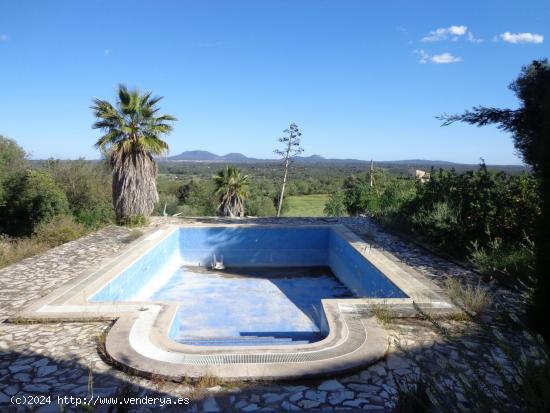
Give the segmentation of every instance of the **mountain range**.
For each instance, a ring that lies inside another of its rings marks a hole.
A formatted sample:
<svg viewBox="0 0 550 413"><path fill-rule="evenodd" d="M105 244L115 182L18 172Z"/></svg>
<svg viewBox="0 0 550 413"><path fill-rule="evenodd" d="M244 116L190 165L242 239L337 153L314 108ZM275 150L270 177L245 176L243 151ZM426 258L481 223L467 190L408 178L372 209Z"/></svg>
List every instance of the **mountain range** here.
<svg viewBox="0 0 550 413"><path fill-rule="evenodd" d="M192 151L186 151L176 155L164 158L160 161L175 161L198 162L223 162L246 163L257 163L276 162L278 159L265 159L248 157L240 153L229 153L225 155L219 155L203 150L194 150ZM294 157L296 162L309 164L316 163L320 164L333 163L342 163L346 164L355 163L366 163L371 162L366 160L352 159L342 159L328 158L318 155L312 155L307 157L299 156ZM424 160L400 160L398 161L387 161L391 163L403 165L412 165L429 163L435 166L442 165L453 165L453 162Z"/></svg>
<svg viewBox="0 0 550 413"><path fill-rule="evenodd" d="M241 153L229 153L225 155L218 155L208 151L200 150L184 151L177 155L159 159L161 161L201 162L240 163L268 163L277 162L279 159L265 159L249 157ZM409 160L381 161L374 162L379 166L388 165L407 167L422 166L446 167L449 168L456 166L465 165L446 161L435 160L411 159ZM301 156L295 157L295 162L302 164L367 164L371 160L326 158L319 155L312 155L307 157ZM517 168L523 168L521 165Z"/></svg>

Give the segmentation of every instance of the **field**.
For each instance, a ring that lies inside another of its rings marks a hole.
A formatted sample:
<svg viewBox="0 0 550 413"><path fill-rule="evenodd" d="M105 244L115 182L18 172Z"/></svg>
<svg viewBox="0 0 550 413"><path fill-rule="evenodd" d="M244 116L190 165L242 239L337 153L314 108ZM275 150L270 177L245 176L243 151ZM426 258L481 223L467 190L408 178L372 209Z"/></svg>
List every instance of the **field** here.
<svg viewBox="0 0 550 413"><path fill-rule="evenodd" d="M306 195L288 196L288 210L283 213L283 216L305 216L314 217L325 216L324 212L323 212L325 204L328 199L328 194L316 194L312 195Z"/></svg>

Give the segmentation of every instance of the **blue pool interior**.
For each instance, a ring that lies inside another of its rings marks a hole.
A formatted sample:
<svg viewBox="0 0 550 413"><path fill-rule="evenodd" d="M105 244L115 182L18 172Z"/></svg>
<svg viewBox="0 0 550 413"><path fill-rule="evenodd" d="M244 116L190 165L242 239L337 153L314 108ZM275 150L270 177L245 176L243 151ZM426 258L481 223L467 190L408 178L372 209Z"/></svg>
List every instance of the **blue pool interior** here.
<svg viewBox="0 0 550 413"><path fill-rule="evenodd" d="M170 301L178 303L178 311L170 329L170 337L178 342L197 345L268 345L305 343L319 341L329 332L321 305L322 298L362 297L385 298L406 298L407 296L345 240L335 229L327 227L293 228L269 227L181 227L173 232L90 298L90 302L145 301ZM214 256L225 264L226 270L217 271L210 268Z"/></svg>

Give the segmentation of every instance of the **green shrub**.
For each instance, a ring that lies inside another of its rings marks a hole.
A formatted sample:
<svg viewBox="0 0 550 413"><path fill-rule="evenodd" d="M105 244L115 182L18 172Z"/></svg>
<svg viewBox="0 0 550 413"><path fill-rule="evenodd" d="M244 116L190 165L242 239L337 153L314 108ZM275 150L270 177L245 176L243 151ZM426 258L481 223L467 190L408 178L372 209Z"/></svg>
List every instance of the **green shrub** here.
<svg viewBox="0 0 550 413"><path fill-rule="evenodd" d="M373 184L371 187L370 175L366 174L361 176L352 176L345 180L343 188L345 193L343 201L347 211L351 215L367 214L375 217L379 219L389 216L396 215L401 209L403 205L413 199L416 192L414 180L400 178L380 170L377 170L374 175Z"/></svg>
<svg viewBox="0 0 550 413"><path fill-rule="evenodd" d="M148 225L149 221L146 216L139 214L141 215L137 215L128 217L124 217L118 220L117 223L118 225L130 227L143 227L147 225Z"/></svg>
<svg viewBox="0 0 550 413"><path fill-rule="evenodd" d="M114 221L114 210L112 205L111 174L108 168L102 163L94 163L80 159L75 161L49 160L46 165L46 170L65 193L69 203L69 207L76 220L91 228L96 228Z"/></svg>
<svg viewBox="0 0 550 413"><path fill-rule="evenodd" d="M124 241L124 242L129 243L139 238L144 235L144 232L138 229L132 229L127 236Z"/></svg>
<svg viewBox="0 0 550 413"><path fill-rule="evenodd" d="M537 193L538 183L534 178L526 174L511 176L502 172L492 173L486 169L485 164L481 164L478 170L458 174L454 171L432 171L428 182L417 184L417 195L403 207L401 213L404 218L408 218L411 228L431 242L440 245L447 251L460 256L465 257L472 242L477 241L482 248L487 246L492 239L499 238L514 246L522 242L525 238L534 239L537 220L540 214L540 200Z"/></svg>
<svg viewBox="0 0 550 413"><path fill-rule="evenodd" d="M47 221L38 225L35 230L34 236L37 240L46 244L51 247L59 245L77 239L86 233L86 228L83 224L76 222L72 216L68 215L58 215Z"/></svg>
<svg viewBox="0 0 550 413"><path fill-rule="evenodd" d="M345 193L344 202L347 211L350 215L354 216L367 213L373 215L377 213L379 209L379 194L376 188L371 186L367 175L358 177L354 176L347 179L344 184L344 189Z"/></svg>
<svg viewBox="0 0 550 413"><path fill-rule="evenodd" d="M469 253L468 259L482 274L501 274L507 277L508 281L514 281L514 275L521 275L520 280L524 282L527 281L530 286L535 285L535 263L534 244L527 237L524 242L513 245L504 244L500 238L494 238L484 247L480 247L479 242L473 240Z"/></svg>
<svg viewBox="0 0 550 413"><path fill-rule="evenodd" d="M179 197L181 204L187 206L189 211L194 211L193 215L200 216L211 216L216 215L218 203L215 193L215 186L211 180L202 180L192 179L180 187Z"/></svg>
<svg viewBox="0 0 550 413"><path fill-rule="evenodd" d="M85 225L87 228L94 229L98 228L106 224L112 223L115 219L114 210L111 204L98 204L94 206L89 208L84 208L73 212L76 220L77 221Z"/></svg>
<svg viewBox="0 0 550 413"><path fill-rule="evenodd" d="M44 172L33 170L28 170L16 174L5 184L6 192L5 203L0 208L0 232L18 236L31 234L40 223L46 222L53 217L60 214L65 214L69 212L69 207L66 195L50 176Z"/></svg>
<svg viewBox="0 0 550 413"><path fill-rule="evenodd" d="M27 167L26 154L24 150L13 140L0 135L0 207L5 204L5 197L4 182L9 180L12 175L17 172L23 170Z"/></svg>
<svg viewBox="0 0 550 413"><path fill-rule="evenodd" d="M327 216L342 216L346 214L345 196L342 191L338 191L330 194L329 198L324 207L324 211Z"/></svg>
<svg viewBox="0 0 550 413"><path fill-rule="evenodd" d="M179 200L176 195L169 193L167 194L162 192L159 196L159 202L155 206L153 213L155 215L161 216L165 213L168 215L173 215L178 212Z"/></svg>
<svg viewBox="0 0 550 413"><path fill-rule="evenodd" d="M277 212L276 208L273 202L273 199L268 196L264 195L252 195L249 199L245 201L245 214L249 216L261 217L262 216L275 216Z"/></svg>
<svg viewBox="0 0 550 413"><path fill-rule="evenodd" d="M482 313L491 305L492 299L488 289L481 286L464 285L454 278L448 278L446 281L446 290L449 297L462 308L472 315L478 315Z"/></svg>
<svg viewBox="0 0 550 413"><path fill-rule="evenodd" d="M454 246L456 234L462 229L459 226L459 211L447 201L437 201L429 208L422 207L417 211L411 214L409 219L412 227L424 237L434 244L440 247L446 247L449 243Z"/></svg>

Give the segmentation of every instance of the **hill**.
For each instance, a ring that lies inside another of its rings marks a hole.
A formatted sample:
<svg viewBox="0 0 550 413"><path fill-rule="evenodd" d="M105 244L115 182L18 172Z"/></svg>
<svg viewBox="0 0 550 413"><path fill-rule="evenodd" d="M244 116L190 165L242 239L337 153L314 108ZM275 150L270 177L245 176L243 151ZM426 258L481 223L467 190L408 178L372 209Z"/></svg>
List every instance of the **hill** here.
<svg viewBox="0 0 550 413"><path fill-rule="evenodd" d="M160 162L190 162L213 163L257 164L269 164L278 162L278 159L264 159L249 157L241 153L231 153L224 155L218 155L207 151L199 150L186 151L179 154L165 158L159 159ZM409 160L375 161L374 165L378 167L396 169L417 169L428 170L432 167L439 169L439 168L448 169L454 168L458 171L477 169L477 164L464 164L438 160L408 159ZM305 156L307 157L299 156L295 158L295 163L307 166L349 166L353 165L363 168L368 167L370 160L327 158L319 155ZM520 165L490 165L490 169L504 170L516 173L528 169L527 167Z"/></svg>

